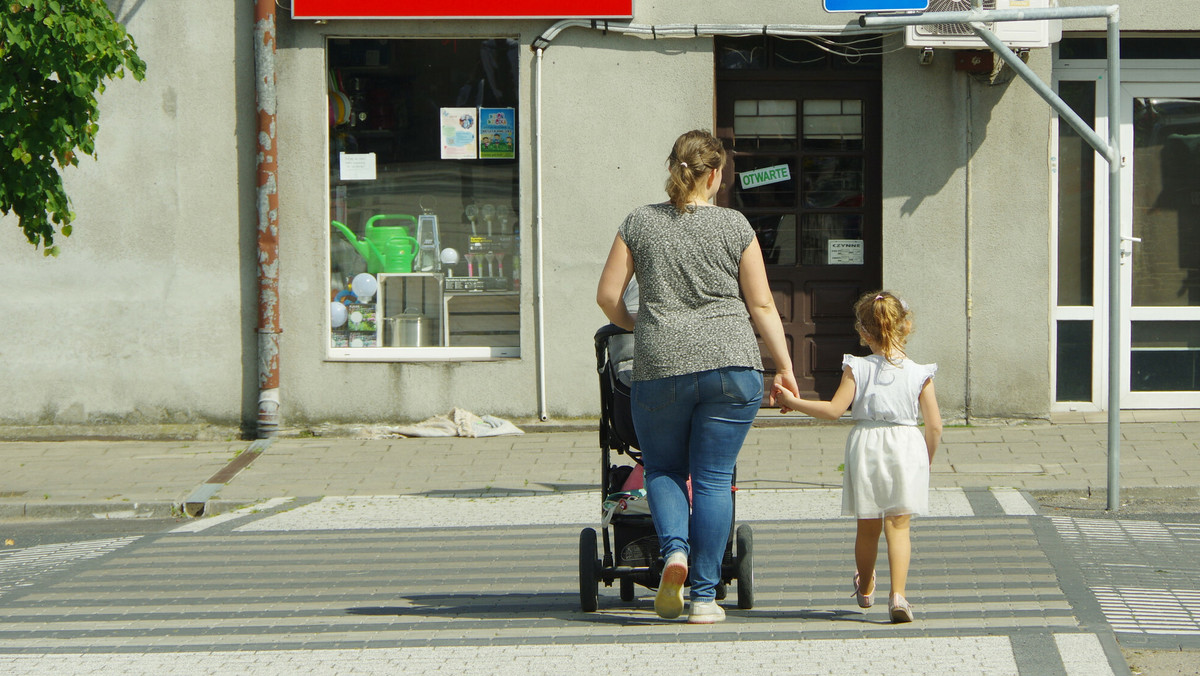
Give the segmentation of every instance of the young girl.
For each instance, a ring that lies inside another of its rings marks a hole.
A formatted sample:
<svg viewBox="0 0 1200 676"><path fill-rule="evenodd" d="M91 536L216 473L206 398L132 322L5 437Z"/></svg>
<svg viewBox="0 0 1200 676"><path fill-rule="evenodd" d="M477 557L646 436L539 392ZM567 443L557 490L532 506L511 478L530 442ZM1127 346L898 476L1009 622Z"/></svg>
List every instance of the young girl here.
<svg viewBox="0 0 1200 676"><path fill-rule="evenodd" d="M844 356L842 381L830 402L803 400L777 387L775 392L783 412L795 410L824 419L837 419L850 407L856 424L846 442L842 515L858 517L855 556L854 594L860 607L872 607L875 586L875 568L880 532L886 535L891 587L888 607L892 622L912 622L913 608L904 596L910 557L909 517L928 511L929 469L943 429L932 380L938 366L917 364L907 358L903 348L913 326L908 305L887 290L865 294L855 304L856 328L863 343L873 351L869 357ZM918 407L925 423L923 436L917 427Z"/></svg>

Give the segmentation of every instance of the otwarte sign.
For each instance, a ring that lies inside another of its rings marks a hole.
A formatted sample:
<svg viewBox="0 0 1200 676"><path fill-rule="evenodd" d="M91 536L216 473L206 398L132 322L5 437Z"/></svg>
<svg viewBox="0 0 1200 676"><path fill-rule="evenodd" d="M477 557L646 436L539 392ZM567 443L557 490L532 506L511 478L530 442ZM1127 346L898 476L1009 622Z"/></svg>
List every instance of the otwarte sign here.
<svg viewBox="0 0 1200 676"><path fill-rule="evenodd" d="M502 3L495 0L292 0L292 16L298 19L433 19L442 18L455 19L478 18L510 19L557 18L631 18L633 0L506 0Z"/></svg>
<svg viewBox="0 0 1200 676"><path fill-rule="evenodd" d="M749 171L745 171L738 173L742 189L749 189L760 186L791 180L791 177L789 165L784 164Z"/></svg>

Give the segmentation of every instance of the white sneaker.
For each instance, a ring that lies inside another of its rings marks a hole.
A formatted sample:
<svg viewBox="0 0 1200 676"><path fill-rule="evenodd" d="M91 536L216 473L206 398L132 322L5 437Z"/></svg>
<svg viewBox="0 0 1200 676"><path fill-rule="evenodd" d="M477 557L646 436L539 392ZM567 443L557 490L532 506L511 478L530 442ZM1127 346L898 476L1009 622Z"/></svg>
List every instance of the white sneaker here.
<svg viewBox="0 0 1200 676"><path fill-rule="evenodd" d="M726 617L725 612L721 606L714 600L710 601L692 601L687 622L691 624L709 624L723 621Z"/></svg>
<svg viewBox="0 0 1200 676"><path fill-rule="evenodd" d="M673 551L666 559L655 600L655 611L662 619L674 619L680 616L684 607L683 588L686 583L688 574L687 557L682 551Z"/></svg>

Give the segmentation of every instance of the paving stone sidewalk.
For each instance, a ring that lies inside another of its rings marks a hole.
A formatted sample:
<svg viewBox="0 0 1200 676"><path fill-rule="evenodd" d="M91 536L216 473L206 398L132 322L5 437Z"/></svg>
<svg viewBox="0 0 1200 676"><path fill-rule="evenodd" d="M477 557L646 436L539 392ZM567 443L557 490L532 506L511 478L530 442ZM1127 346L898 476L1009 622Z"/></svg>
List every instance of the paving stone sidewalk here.
<svg viewBox="0 0 1200 676"><path fill-rule="evenodd" d="M210 485L205 514L279 496L438 494L524 494L593 488L598 481L600 451L594 426L583 421L558 432L539 432L537 423L525 425L524 435L486 438L356 438L352 429L342 437L281 437L257 446L262 452L243 468L228 469L253 445L247 441L182 441L80 440L0 442L0 517L121 517L171 514L201 486ZM932 487L1103 490L1107 484L1107 429L1102 415L1063 417L1062 421L948 427L932 470ZM767 419L750 433L739 461L738 485L765 488L838 487L847 423L775 426ZM1130 413L1122 424L1120 487L1200 487L1200 411Z"/></svg>

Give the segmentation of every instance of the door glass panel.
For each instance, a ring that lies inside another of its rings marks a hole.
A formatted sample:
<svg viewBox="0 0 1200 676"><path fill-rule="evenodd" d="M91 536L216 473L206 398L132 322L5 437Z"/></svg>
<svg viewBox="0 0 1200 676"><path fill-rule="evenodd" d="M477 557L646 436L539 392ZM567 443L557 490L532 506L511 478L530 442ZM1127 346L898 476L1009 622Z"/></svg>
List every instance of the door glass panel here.
<svg viewBox="0 0 1200 676"><path fill-rule="evenodd" d="M1191 391L1200 390L1200 322L1173 321L1132 322L1132 336L1130 362L1132 391Z"/></svg>
<svg viewBox="0 0 1200 676"><path fill-rule="evenodd" d="M1058 321L1057 326L1057 351L1056 402L1092 402L1092 345L1093 323L1089 321Z"/></svg>
<svg viewBox="0 0 1200 676"><path fill-rule="evenodd" d="M747 155L735 155L734 168L738 175L733 182L733 206L738 209L772 207L794 208L796 203L796 184L794 168L790 166L790 157L781 156ZM790 179L778 180L783 175L782 171L775 172L765 181L751 181L748 187L742 187L742 174L756 170L787 166Z"/></svg>
<svg viewBox="0 0 1200 676"><path fill-rule="evenodd" d="M765 263L769 265L794 265L796 261L796 220L794 214L757 216L748 219L756 232L763 254Z"/></svg>
<svg viewBox="0 0 1200 676"><path fill-rule="evenodd" d="M1058 163L1058 291L1057 305L1062 306L1091 306L1093 302L1093 290L1095 175L1096 152L1061 116L1059 120ZM1085 122L1095 128L1095 81L1064 81L1059 84L1059 95Z"/></svg>
<svg viewBox="0 0 1200 676"><path fill-rule="evenodd" d="M861 150L863 141L862 101L855 99L824 99L804 100L803 111L803 141L805 149Z"/></svg>
<svg viewBox="0 0 1200 676"><path fill-rule="evenodd" d="M797 105L795 100L739 100L734 102L734 148L738 150L766 149L787 150L794 149L796 145L797 125Z"/></svg>
<svg viewBox="0 0 1200 676"><path fill-rule="evenodd" d="M803 206L810 208L861 207L863 198L864 160L862 156L849 157L841 156L808 156L802 160L802 190Z"/></svg>
<svg viewBox="0 0 1200 676"><path fill-rule="evenodd" d="M854 214L804 214L801 221L801 265L857 264L862 265L862 261L855 262L854 249L856 245L860 253L863 242L862 225L862 216Z"/></svg>
<svg viewBox="0 0 1200 676"><path fill-rule="evenodd" d="M1143 241L1134 244L1132 302L1136 306L1183 307L1200 307L1200 179L1200 99L1176 98L1135 98L1133 102L1134 153L1133 235Z"/></svg>

